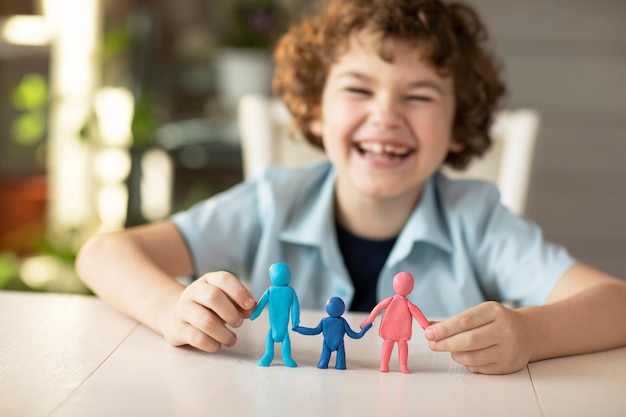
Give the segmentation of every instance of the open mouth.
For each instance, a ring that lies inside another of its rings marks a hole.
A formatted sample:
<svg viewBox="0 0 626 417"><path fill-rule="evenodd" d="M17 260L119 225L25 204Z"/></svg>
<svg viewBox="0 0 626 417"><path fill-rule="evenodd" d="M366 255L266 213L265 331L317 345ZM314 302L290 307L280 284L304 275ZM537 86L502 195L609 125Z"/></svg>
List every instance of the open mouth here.
<svg viewBox="0 0 626 417"><path fill-rule="evenodd" d="M392 160L405 158L414 152L414 149L405 146L392 144L386 144L378 142L361 142L354 145L361 155L374 158Z"/></svg>

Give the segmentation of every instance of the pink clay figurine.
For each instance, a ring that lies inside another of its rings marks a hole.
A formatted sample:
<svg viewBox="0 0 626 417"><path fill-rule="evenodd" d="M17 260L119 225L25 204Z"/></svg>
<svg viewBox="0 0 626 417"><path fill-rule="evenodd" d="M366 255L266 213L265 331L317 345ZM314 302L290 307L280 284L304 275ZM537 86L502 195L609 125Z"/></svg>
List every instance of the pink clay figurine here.
<svg viewBox="0 0 626 417"><path fill-rule="evenodd" d="M414 278L409 272L400 272L393 277L393 287L396 295L388 298L376 305L367 318L359 327L363 328L372 323L377 316L384 310L379 329L379 334L383 341L383 345L379 372L389 372L389 362L395 341L398 343L398 352L400 371L406 374L411 373L407 366L408 352L408 342L411 338L412 332L412 318L413 316L424 330L430 324L419 308L405 297L412 292L414 285Z"/></svg>

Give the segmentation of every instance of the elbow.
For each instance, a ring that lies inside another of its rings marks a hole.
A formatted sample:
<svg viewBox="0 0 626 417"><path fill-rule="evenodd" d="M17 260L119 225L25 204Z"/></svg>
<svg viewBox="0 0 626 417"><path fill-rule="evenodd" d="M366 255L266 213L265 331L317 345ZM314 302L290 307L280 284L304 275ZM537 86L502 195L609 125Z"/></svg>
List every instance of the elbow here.
<svg viewBox="0 0 626 417"><path fill-rule="evenodd" d="M75 263L75 270L79 277L87 286L93 290L93 285L98 275L98 271L103 271L103 259L107 259L108 248L114 246L111 241L115 240L114 234L99 234L90 238L80 249L77 255Z"/></svg>
<svg viewBox="0 0 626 417"><path fill-rule="evenodd" d="M89 279L92 266L96 261L96 256L98 252L98 247L102 246L102 240L103 238L100 234L92 237L80 248L75 261L75 268L76 272L82 281L89 286Z"/></svg>

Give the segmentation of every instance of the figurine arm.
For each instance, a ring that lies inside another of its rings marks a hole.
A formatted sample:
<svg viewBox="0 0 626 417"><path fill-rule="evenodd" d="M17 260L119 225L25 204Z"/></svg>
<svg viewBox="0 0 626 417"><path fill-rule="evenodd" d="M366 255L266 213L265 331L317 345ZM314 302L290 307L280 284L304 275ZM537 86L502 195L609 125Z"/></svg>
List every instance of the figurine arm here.
<svg viewBox="0 0 626 417"><path fill-rule="evenodd" d="M257 306L252 313L250 317L250 320L255 320L260 314L268 302L269 296L269 289L267 289L264 293L259 301Z"/></svg>
<svg viewBox="0 0 626 417"><path fill-rule="evenodd" d="M300 322L300 314L299 301L296 293L294 289L293 291L292 302L292 308L291 312L292 318L292 324L294 328L298 327Z"/></svg>
<svg viewBox="0 0 626 417"><path fill-rule="evenodd" d="M363 337L368 330L372 327L372 323L369 323L364 326L359 333L352 330L346 320L344 318L344 326L346 334L350 337L354 339L359 339Z"/></svg>
<svg viewBox="0 0 626 417"><path fill-rule="evenodd" d="M363 328L368 324L371 324L379 313L383 310L386 309L391 302L393 298L394 297L390 297L382 301L377 305L374 308L366 319L361 323L360 327Z"/></svg>
<svg viewBox="0 0 626 417"><path fill-rule="evenodd" d="M421 311L417 306L410 302L408 302L409 311L410 311L412 315L418 322L423 329L426 329L431 324Z"/></svg>
<svg viewBox="0 0 626 417"><path fill-rule="evenodd" d="M316 335L321 333L323 329L323 321L320 321L316 328L311 328L299 326L295 326L292 330L298 333L305 335Z"/></svg>

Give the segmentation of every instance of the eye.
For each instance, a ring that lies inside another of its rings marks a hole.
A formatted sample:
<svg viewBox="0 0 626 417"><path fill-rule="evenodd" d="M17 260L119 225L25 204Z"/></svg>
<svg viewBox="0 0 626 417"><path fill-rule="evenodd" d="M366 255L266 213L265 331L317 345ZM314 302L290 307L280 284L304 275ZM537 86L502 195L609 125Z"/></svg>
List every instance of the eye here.
<svg viewBox="0 0 626 417"><path fill-rule="evenodd" d="M405 96L405 99L409 101L426 102L431 102L435 100L430 96L424 95L407 95L409 96Z"/></svg>
<svg viewBox="0 0 626 417"><path fill-rule="evenodd" d="M368 90L364 88L356 87L347 87L346 90L347 91L352 94L364 96L368 96L372 93Z"/></svg>

